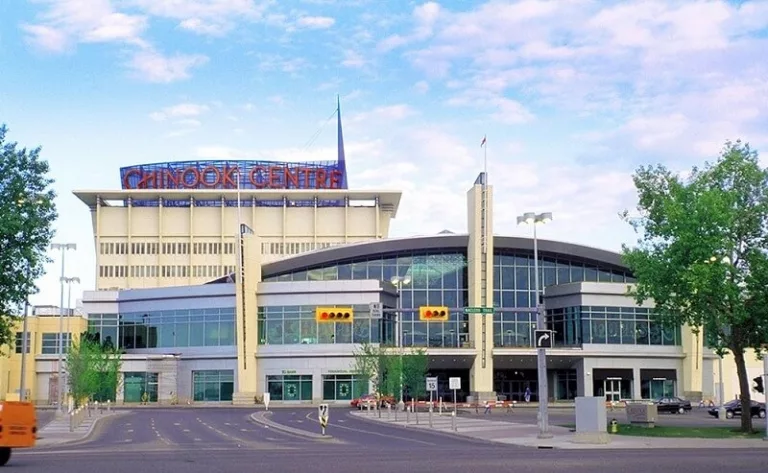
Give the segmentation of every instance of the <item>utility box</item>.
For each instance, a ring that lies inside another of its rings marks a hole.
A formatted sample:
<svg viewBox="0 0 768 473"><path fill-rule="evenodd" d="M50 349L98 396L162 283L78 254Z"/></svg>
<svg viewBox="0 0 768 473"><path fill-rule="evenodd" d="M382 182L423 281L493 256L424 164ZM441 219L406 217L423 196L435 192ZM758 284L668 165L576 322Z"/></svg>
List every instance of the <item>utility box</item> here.
<svg viewBox="0 0 768 473"><path fill-rule="evenodd" d="M577 397L575 401L576 425L576 431L574 437L574 443L605 444L610 443L610 437L607 431L607 413L604 397Z"/></svg>
<svg viewBox="0 0 768 473"><path fill-rule="evenodd" d="M626 411L627 419L630 424L651 428L655 427L658 417L658 410L656 405L651 403L628 403L626 406Z"/></svg>

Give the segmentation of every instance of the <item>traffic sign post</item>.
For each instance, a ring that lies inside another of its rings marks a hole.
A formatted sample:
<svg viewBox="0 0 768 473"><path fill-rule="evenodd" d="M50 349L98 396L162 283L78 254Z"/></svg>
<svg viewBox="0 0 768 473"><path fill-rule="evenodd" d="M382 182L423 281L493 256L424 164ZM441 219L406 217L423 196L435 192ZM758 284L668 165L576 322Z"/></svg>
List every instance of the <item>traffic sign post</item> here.
<svg viewBox="0 0 768 473"><path fill-rule="evenodd" d="M328 404L320 404L318 408L318 416L321 427L323 437L326 433L326 428L328 424L329 419L329 415Z"/></svg>
<svg viewBox="0 0 768 473"><path fill-rule="evenodd" d="M453 414L455 418L457 410L457 390L461 389L461 377L450 377L449 380L449 387L453 392L453 396L454 410Z"/></svg>
<svg viewBox="0 0 768 473"><path fill-rule="evenodd" d="M264 392L263 395L263 401L265 406L265 410L268 411L269 406L271 398L271 396L269 392Z"/></svg>
<svg viewBox="0 0 768 473"><path fill-rule="evenodd" d="M432 427L433 425L432 419L433 409L433 394L437 389L438 385L438 381L437 377L426 377L426 388L430 395L429 406L429 426Z"/></svg>
<svg viewBox="0 0 768 473"><path fill-rule="evenodd" d="M534 339L535 344L535 348L540 349L551 349L553 346L553 338L551 330L535 330Z"/></svg>
<svg viewBox="0 0 768 473"><path fill-rule="evenodd" d="M466 307L462 310L464 314L495 314L495 307Z"/></svg>

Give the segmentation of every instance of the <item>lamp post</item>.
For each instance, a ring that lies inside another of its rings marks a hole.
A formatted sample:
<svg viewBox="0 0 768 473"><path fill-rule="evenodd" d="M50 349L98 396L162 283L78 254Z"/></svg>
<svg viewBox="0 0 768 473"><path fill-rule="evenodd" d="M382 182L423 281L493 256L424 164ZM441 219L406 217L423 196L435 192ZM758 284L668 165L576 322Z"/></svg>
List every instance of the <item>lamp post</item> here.
<svg viewBox="0 0 768 473"><path fill-rule="evenodd" d="M70 319L73 314L73 310L71 302L72 284L80 284L80 280L79 277L74 277L68 278L64 277L66 278L62 278L64 283L67 284L68 288L67 310L68 312L66 326L66 332L69 336L70 342L72 338L71 333L70 323ZM61 341L61 345L63 348L63 341Z"/></svg>
<svg viewBox="0 0 768 473"><path fill-rule="evenodd" d="M528 212L516 218L518 225L525 223L533 226L534 268L535 276L534 280L535 296L537 319L537 326L539 330L545 330L547 325L543 304L541 303L539 281L538 252L538 248L536 224L544 224L552 220L552 212L546 212L537 214L532 212ZM547 439L553 436L549 430L548 413L548 385L546 351L541 347L537 351L538 381L539 419L539 426L540 430L538 438L543 439Z"/></svg>
<svg viewBox="0 0 768 473"><path fill-rule="evenodd" d="M61 251L61 276L60 280L61 284L60 297L59 334L58 372L57 385L57 401L59 405L59 410L64 412L64 406L62 401L63 397L63 385L62 381L63 373L63 364L62 342L64 326L63 317L64 307L65 262L67 250L76 250L76 244L72 243L52 243L51 249Z"/></svg>
<svg viewBox="0 0 768 473"><path fill-rule="evenodd" d="M399 408L404 408L403 371L403 358L404 352L403 333L402 301L401 296L402 288L411 282L410 276L393 276L391 279L391 283L396 287L398 295L397 302L397 339L398 337L397 345L399 348L400 367L399 396Z"/></svg>

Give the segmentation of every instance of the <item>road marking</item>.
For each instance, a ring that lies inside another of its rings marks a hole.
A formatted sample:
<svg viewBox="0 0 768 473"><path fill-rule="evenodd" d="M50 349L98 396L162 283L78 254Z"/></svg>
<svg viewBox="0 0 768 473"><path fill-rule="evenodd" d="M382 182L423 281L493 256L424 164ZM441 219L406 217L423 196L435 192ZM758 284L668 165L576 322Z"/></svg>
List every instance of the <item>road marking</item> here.
<svg viewBox="0 0 768 473"><path fill-rule="evenodd" d="M175 423L172 425L176 426L180 426L182 424L178 423Z"/></svg>
<svg viewBox="0 0 768 473"><path fill-rule="evenodd" d="M438 445L438 444L410 438L381 433L347 427L348 426L335 425L336 428L339 428L362 433L380 436L382 437L403 440L409 442L418 443L426 445L434 446ZM306 415L306 419L310 420L311 422L320 423L311 417L314 414L311 412Z"/></svg>
<svg viewBox="0 0 768 473"><path fill-rule="evenodd" d="M134 432L134 431L133 429L129 429L125 432L130 433Z"/></svg>
<svg viewBox="0 0 768 473"><path fill-rule="evenodd" d="M246 432L249 430L247 429L242 429L241 427L240 431L242 432Z"/></svg>
<svg viewBox="0 0 768 473"><path fill-rule="evenodd" d="M187 433L191 431L188 429L183 429L183 432L187 432Z"/></svg>
<svg viewBox="0 0 768 473"><path fill-rule="evenodd" d="M201 441L201 439L199 438L195 438L194 441Z"/></svg>
<svg viewBox="0 0 768 473"><path fill-rule="evenodd" d="M124 442L130 442L133 440L131 439L125 439Z"/></svg>

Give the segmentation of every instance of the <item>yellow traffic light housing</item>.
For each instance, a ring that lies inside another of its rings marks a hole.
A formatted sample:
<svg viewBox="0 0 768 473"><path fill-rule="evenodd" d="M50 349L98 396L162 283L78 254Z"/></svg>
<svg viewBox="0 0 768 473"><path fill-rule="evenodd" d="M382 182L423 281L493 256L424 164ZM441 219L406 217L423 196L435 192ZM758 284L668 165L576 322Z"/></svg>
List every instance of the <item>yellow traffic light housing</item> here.
<svg viewBox="0 0 768 473"><path fill-rule="evenodd" d="M449 316L449 312L447 307L441 306L421 306L419 309L419 318L421 321L432 322L440 322L447 321Z"/></svg>
<svg viewBox="0 0 768 473"><path fill-rule="evenodd" d="M315 317L317 322L335 322L350 323L354 321L353 313L353 309L349 307L342 308L338 307L316 307Z"/></svg>

